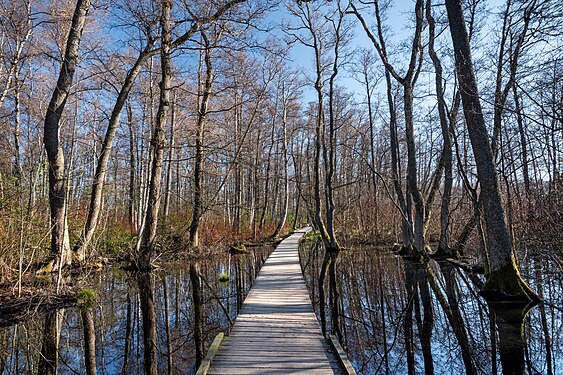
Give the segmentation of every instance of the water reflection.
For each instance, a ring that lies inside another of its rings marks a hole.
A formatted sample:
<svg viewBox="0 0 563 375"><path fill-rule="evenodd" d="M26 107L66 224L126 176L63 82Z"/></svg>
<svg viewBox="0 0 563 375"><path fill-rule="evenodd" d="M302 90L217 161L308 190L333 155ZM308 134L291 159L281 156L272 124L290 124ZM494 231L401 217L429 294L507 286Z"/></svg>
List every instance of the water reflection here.
<svg viewBox="0 0 563 375"><path fill-rule="evenodd" d="M41 350L39 358L38 374L43 375L53 375L57 373L57 369L58 349L60 340L59 340L61 331L60 324L64 316L64 309L49 313L45 316Z"/></svg>
<svg viewBox="0 0 563 375"><path fill-rule="evenodd" d="M307 245L300 249L307 282L319 318L327 320L328 333L342 336L342 342L358 372L364 374L404 374L427 373L456 374L511 374L536 373L555 374L563 372L563 332L561 326L563 315L563 278L560 270L548 261L534 262L523 270L523 275L543 297L546 303L538 307L526 306L489 305L477 294L483 281L480 275L470 274L445 261L441 262L420 263L404 260L382 249L368 248L342 252L328 263L328 276L325 281L319 279L319 273L327 260L323 249L317 245ZM326 292L318 287L320 282L324 283Z"/></svg>
<svg viewBox="0 0 563 375"><path fill-rule="evenodd" d="M153 275L146 272L142 272L137 275L137 280L139 292L139 296L142 318L142 324L144 356L144 372L148 375L157 375L157 328L156 315L154 303L153 290L151 279Z"/></svg>
<svg viewBox="0 0 563 375"><path fill-rule="evenodd" d="M216 334L229 329L257 273L271 249L252 249L249 254L232 256L226 255L213 259L193 263L153 273L130 274L120 271L97 274L83 286L96 290L97 301L94 305L81 308L75 307L58 310L0 329L0 374L59 374L76 373L99 374L186 374L194 372ZM0 316L0 327L6 324Z"/></svg>
<svg viewBox="0 0 563 375"><path fill-rule="evenodd" d="M203 337L203 301L202 288L201 273L199 269L199 264L196 262L191 264L189 269L192 286L194 310L194 339L196 358L196 368L198 368L204 358Z"/></svg>
<svg viewBox="0 0 563 375"><path fill-rule="evenodd" d="M532 306L524 306L508 307L500 304L490 303L490 314L494 316L496 323L499 339L498 341L501 363L504 374L525 374L525 351L524 324L525 318Z"/></svg>
<svg viewBox="0 0 563 375"><path fill-rule="evenodd" d="M85 361L85 369L87 375L97 375L96 362L96 341L95 330L94 317L91 308L87 307L83 307L81 310L82 323L84 335L83 336L84 355Z"/></svg>

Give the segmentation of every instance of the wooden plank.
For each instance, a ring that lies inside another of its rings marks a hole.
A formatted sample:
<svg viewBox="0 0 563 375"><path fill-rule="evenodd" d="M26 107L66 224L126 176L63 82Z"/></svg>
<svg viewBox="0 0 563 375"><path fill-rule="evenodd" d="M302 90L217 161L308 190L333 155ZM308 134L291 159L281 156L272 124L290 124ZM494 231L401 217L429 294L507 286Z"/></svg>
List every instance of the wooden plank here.
<svg viewBox="0 0 563 375"><path fill-rule="evenodd" d="M327 371L323 369L314 368L292 369L283 369L245 368L241 368L232 367L228 368L218 368L212 373L215 375L261 375L265 374L272 375L287 375L291 374L300 375L306 374L307 375L326 375Z"/></svg>
<svg viewBox="0 0 563 375"><path fill-rule="evenodd" d="M261 353L265 355L270 355L271 353L288 356L294 353L298 354L302 353L304 354L315 353L318 355L325 355L327 351L322 348L296 349L292 349L287 347L278 347L274 346L264 350L257 351L255 346L251 347L252 346L230 347L225 347L221 346L221 351L222 355L227 356L236 356L238 355L243 356L249 353L256 354Z"/></svg>
<svg viewBox="0 0 563 375"><path fill-rule="evenodd" d="M208 373L216 375L225 374L313 374L339 374L339 364L337 358L327 351L328 345L323 340L318 322L314 313L301 271L298 254L298 240L305 232L299 232L289 237L281 243L266 261L244 303L230 335L224 339Z"/></svg>
<svg viewBox="0 0 563 375"><path fill-rule="evenodd" d="M207 352L206 356L202 362L195 375L206 375L214 358L218 351L224 336L224 333L219 333L215 338L208 351Z"/></svg>
<svg viewBox="0 0 563 375"><path fill-rule="evenodd" d="M330 335L329 338L332 346L336 352L338 357L338 360L344 371L346 375L357 375L355 370L351 364L346 353L341 346L338 340L334 335Z"/></svg>
<svg viewBox="0 0 563 375"><path fill-rule="evenodd" d="M320 364L316 361L311 361L307 362L304 362L300 364L293 364L280 362L280 363L270 365L266 364L261 365L254 362L229 363L225 365L217 365L217 370L222 371L230 371L236 369L243 369L247 371L254 369L259 369L262 374L268 374L273 371L277 372L281 370L292 372L299 371L303 374L308 374L310 370L314 370L323 371L324 375L333 373L330 367L326 368L324 363ZM338 363L334 364L338 366Z"/></svg>

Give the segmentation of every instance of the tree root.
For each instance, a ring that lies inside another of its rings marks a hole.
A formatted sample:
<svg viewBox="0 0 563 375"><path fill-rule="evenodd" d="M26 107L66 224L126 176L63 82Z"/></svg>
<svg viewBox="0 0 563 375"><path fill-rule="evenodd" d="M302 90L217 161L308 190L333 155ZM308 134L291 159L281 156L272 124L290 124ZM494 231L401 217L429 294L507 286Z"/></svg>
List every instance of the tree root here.
<svg viewBox="0 0 563 375"><path fill-rule="evenodd" d="M487 301L506 302L518 302L522 303L539 302L542 300L522 278L513 260L511 263L493 272L488 276L484 286L480 293Z"/></svg>

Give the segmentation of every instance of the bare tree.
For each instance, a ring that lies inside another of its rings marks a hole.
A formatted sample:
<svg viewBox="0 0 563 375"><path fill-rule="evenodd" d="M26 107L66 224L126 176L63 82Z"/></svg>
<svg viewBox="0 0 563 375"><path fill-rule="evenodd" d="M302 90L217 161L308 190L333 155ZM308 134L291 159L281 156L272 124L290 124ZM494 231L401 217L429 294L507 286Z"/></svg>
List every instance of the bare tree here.
<svg viewBox="0 0 563 375"><path fill-rule="evenodd" d="M84 258L86 250L96 229L100 213L104 183L110 157L122 110L125 104L137 76L141 71L143 66L149 58L157 54L159 50L154 48L155 38L148 29L147 41L145 46L138 56L133 66L128 72L115 103L106 132L101 152L98 161L94 178L88 214L84 230L74 249L79 258ZM177 48L187 42L203 25L217 21L232 8L246 0L231 0L218 7L214 13L208 16L194 17L187 31L171 42L171 48Z"/></svg>
<svg viewBox="0 0 563 375"><path fill-rule="evenodd" d="M448 115L445 101L443 69L441 62L435 50L436 26L434 18L432 14L432 4L431 0L427 0L426 5L426 18L428 22L429 30L429 35L428 52L434 66L435 72L435 87L438 105L439 118L441 127L443 141L441 163L436 173L441 174L440 172L443 166L444 172L444 186L442 195L440 215L440 239L437 251L437 255L451 256L452 252L450 246L449 235L449 226L450 204L452 194L453 178L453 155L450 128L452 120Z"/></svg>
<svg viewBox="0 0 563 375"><path fill-rule="evenodd" d="M281 83L282 124L282 141L283 175L284 192L281 215L275 230L272 236L274 238L278 237L284 226L287 218L289 203L289 163L288 140L288 115L289 107L293 98L293 88L290 83L286 85L285 81Z"/></svg>
<svg viewBox="0 0 563 375"><path fill-rule="evenodd" d="M150 263L155 251L155 243L161 197L162 174L165 144L165 130L170 102L171 80L171 23L170 16L172 5L171 0L162 0L161 7L160 27L161 31L160 61L161 69L160 94L158 111L151 141L151 147L153 154L147 208L143 222L142 230L137 245L139 253L138 267L143 270L150 269Z"/></svg>
<svg viewBox="0 0 563 375"><path fill-rule="evenodd" d="M61 66L58 80L49 104L45 118L44 127L44 136L43 140L49 161L49 198L51 217L51 254L53 258L51 265L53 270L58 269L71 262L67 223L66 202L65 161L60 135L60 121L70 90L78 61L79 46L88 11L90 7L90 0L78 0L75 9L70 30L67 39L65 54Z"/></svg>
<svg viewBox="0 0 563 375"><path fill-rule="evenodd" d="M485 218L490 267L484 291L496 297L505 296L527 300L537 300L538 296L522 279L516 264L502 206L493 154L489 140L479 96L476 82L467 32L460 0L446 0L446 5L451 34L455 52L455 61L457 74L459 79L462 102L468 131L477 167L477 174L481 188L480 199L482 203Z"/></svg>
<svg viewBox="0 0 563 375"><path fill-rule="evenodd" d="M422 255L426 255L425 224L425 202L419 187L414 132L413 101L413 90L420 71L422 58L422 49L421 38L423 26L424 4L423 0L417 0L415 7L416 22L408 66L405 73L402 77L389 61L386 45L383 35L383 30L380 13L379 1L374 1L375 14L377 22L377 38L371 31L357 8L352 3L352 9L378 53L385 68L388 91L391 90L390 76L394 78L403 88L403 98L405 129L407 149L407 189L414 204L414 222L411 218L410 200L407 196L406 204L401 202L401 213L403 217L403 228L404 250L408 253L417 252ZM388 94L388 101L392 100L391 95ZM397 192L400 200L402 195ZM392 143L394 139L392 132ZM393 113L394 108L390 108ZM398 178L396 174L393 178Z"/></svg>
<svg viewBox="0 0 563 375"><path fill-rule="evenodd" d="M191 246L195 248L199 247L199 225L204 212L203 191L204 134L205 124L205 119L208 112L208 107L209 101L212 91L212 86L214 78L214 74L211 56L211 45L206 33L202 31L203 49L202 53L205 66L205 76L202 91L198 90L198 99L197 103L198 107L196 125L196 139L194 173L194 193L192 215L192 219L189 230L189 241Z"/></svg>

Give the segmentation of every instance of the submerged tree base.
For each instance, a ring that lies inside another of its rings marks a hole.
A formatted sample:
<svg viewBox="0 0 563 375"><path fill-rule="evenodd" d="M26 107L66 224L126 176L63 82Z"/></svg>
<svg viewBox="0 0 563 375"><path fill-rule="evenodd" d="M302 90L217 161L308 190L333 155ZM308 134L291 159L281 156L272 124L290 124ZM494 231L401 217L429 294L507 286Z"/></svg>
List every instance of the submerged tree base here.
<svg viewBox="0 0 563 375"><path fill-rule="evenodd" d="M54 273L69 267L73 264L69 261L65 262L63 260L62 268L60 263L62 259L61 256L55 255L57 256L51 256L50 259L39 265L38 268L35 272L36 276L47 275Z"/></svg>
<svg viewBox="0 0 563 375"><path fill-rule="evenodd" d="M404 245L399 244L395 244L394 249L398 252L396 253L405 259L413 261L424 261L428 259L428 254L429 246L426 247L426 253L418 250L414 245L410 244Z"/></svg>
<svg viewBox="0 0 563 375"><path fill-rule="evenodd" d="M451 248L440 244L437 249L434 253L429 253L430 258L438 260L445 259L459 259L460 257L457 251L455 251Z"/></svg>
<svg viewBox="0 0 563 375"><path fill-rule="evenodd" d="M493 301L520 302L524 303L535 302L540 302L541 299L522 278L512 259L511 263L488 275L487 279L480 294L488 301Z"/></svg>

